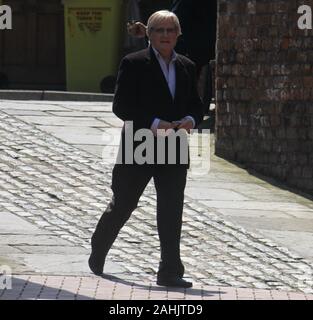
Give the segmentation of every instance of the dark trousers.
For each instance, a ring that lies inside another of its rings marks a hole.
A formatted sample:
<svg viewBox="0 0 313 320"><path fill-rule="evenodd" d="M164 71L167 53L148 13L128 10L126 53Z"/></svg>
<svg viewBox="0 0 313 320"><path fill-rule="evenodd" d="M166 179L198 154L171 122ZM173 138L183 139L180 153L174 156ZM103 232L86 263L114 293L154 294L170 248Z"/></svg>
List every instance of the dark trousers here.
<svg viewBox="0 0 313 320"><path fill-rule="evenodd" d="M153 177L157 195L157 223L161 252L161 261L159 267L159 276L183 276L184 268L180 259L180 243L184 197L184 191L186 183L187 168L182 166L164 165L145 166L135 165L115 165L112 176L112 186L113 196L111 201L98 223L91 242L92 246L92 252L99 262L104 262L106 256L120 230L130 217L132 212L136 209L139 199L149 181Z"/></svg>

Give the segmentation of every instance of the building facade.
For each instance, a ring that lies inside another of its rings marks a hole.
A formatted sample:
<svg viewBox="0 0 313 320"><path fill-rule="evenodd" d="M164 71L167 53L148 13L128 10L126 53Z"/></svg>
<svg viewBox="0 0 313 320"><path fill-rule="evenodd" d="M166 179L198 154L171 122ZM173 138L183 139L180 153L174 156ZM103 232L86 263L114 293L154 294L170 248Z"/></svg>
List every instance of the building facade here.
<svg viewBox="0 0 313 320"><path fill-rule="evenodd" d="M64 28L64 16L62 4L60 0L2 0L2 4L10 5L13 15L13 29L0 31L0 72L3 77L7 77L9 82L9 88L38 89L36 88L49 89L65 89L65 51Z"/></svg>
<svg viewBox="0 0 313 320"><path fill-rule="evenodd" d="M8 5L12 8L13 16L13 30L0 30L0 88L19 89L62 90L73 89L77 91L99 91L101 79L107 76L115 76L119 60L123 55L123 44L128 18L126 10L128 3L132 0L0 0L0 4ZM169 8L172 0L141 0L138 2L144 23L153 11L163 8ZM82 74L87 76L77 84L73 79L80 76L76 73L80 65L83 69ZM75 27L77 33L82 30L86 33L74 43L71 39L75 32ZM102 72L98 70L103 70L103 77L99 73L96 80L88 78L88 72L93 73ZM88 58L75 59L84 51ZM97 85L87 86L93 81L98 81ZM123 5L115 9L117 1ZM115 10L122 11L120 15L116 14ZM66 14L65 9L70 6L74 8L69 8ZM113 65L107 70L107 64ZM121 28L117 31L117 23ZM80 46L76 42L81 41Z"/></svg>

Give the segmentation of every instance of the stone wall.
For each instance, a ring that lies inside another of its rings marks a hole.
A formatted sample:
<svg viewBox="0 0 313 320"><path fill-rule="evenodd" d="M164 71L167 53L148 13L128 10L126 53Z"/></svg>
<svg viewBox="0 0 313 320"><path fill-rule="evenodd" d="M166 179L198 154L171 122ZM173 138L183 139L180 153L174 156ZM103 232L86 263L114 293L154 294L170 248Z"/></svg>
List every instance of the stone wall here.
<svg viewBox="0 0 313 320"><path fill-rule="evenodd" d="M279 0L259 0L255 1L243 0L219 0L216 85L217 89L216 155L240 162L264 174L284 181L288 184L313 194L313 31L298 29L298 7L305 4L313 7L313 0Z"/></svg>

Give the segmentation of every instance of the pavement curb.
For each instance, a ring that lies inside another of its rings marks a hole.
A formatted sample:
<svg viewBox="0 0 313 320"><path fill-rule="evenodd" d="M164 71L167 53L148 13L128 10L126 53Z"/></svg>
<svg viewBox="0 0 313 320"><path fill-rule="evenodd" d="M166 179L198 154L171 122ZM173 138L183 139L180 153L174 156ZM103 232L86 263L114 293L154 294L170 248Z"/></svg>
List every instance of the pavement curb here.
<svg viewBox="0 0 313 320"><path fill-rule="evenodd" d="M78 101L101 102L113 102L113 94L90 93L86 92L75 92L55 91L37 90L39 91L33 90L0 90L0 99L7 100L38 100L61 101Z"/></svg>

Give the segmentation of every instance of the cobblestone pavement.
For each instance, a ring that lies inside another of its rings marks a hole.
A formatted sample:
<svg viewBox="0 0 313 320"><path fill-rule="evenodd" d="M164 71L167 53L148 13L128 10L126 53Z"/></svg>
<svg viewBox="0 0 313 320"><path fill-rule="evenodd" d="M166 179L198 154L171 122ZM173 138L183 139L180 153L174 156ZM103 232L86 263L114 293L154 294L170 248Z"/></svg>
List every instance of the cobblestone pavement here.
<svg viewBox="0 0 313 320"><path fill-rule="evenodd" d="M89 240L100 215L110 200L111 165L103 164L100 159L86 152L79 150L16 118L0 111L0 209L17 215L84 248L90 248ZM213 212L211 208L186 196L181 250L186 269L186 276L193 279L197 284L213 286L227 286L251 288L298 291L313 293L312 263L270 241L227 221ZM154 187L150 183L141 199L139 205L123 229L109 254L109 259L122 263L131 275L135 275L146 281L154 281L159 259L159 246L155 218L155 200Z"/></svg>

